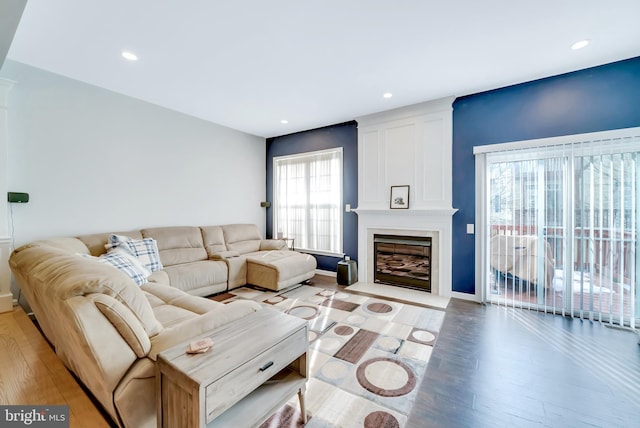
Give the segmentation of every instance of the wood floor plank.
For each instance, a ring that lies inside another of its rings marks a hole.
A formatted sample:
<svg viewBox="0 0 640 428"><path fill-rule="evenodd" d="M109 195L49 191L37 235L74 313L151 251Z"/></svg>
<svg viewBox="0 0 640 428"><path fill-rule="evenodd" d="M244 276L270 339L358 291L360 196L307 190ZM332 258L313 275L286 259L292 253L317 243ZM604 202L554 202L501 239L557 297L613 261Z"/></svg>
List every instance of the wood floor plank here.
<svg viewBox="0 0 640 428"><path fill-rule="evenodd" d="M488 426L549 427L581 426L604 427L614 426L625 427L636 426L640 418L640 382L625 382L618 373L619 367L624 367L627 378L636 379L640 374L640 349L635 335L628 331L608 329L602 324L517 309L509 309L452 299L408 423L407 427L483 427Z"/></svg>
<svg viewBox="0 0 640 428"><path fill-rule="evenodd" d="M4 333L0 335L0 353L3 357L0 361L0 377L3 389L3 404L22 404L28 397L25 396L23 385L34 381L29 365L24 358L15 339L10 335Z"/></svg>
<svg viewBox="0 0 640 428"><path fill-rule="evenodd" d="M11 333L18 352L24 365L24 374L21 380L22 384L27 385L33 385L35 388L30 388L29 396L21 398L25 400L15 404L31 404L31 400L37 400L38 403L47 404L55 404L63 401L63 398L58 387L52 376L52 370L59 366L59 360L54 356L56 363L49 365L44 362L39 356L45 354L52 355L52 350L44 340L42 336L38 336L37 331L29 320L23 324L16 317L16 310L13 314L17 327Z"/></svg>
<svg viewBox="0 0 640 428"><path fill-rule="evenodd" d="M5 404L44 405L69 405L69 418L71 427L109 427L113 425L102 413L72 375L64 366L51 347L22 309L15 308L12 312L0 314L0 403Z"/></svg>

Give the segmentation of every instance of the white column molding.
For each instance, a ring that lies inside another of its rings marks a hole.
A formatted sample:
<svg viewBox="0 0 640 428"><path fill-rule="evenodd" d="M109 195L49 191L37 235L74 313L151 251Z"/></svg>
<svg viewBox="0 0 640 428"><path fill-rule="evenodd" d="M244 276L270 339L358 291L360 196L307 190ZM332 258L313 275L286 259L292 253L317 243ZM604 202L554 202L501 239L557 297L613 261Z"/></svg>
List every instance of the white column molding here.
<svg viewBox="0 0 640 428"><path fill-rule="evenodd" d="M9 256L11 252L11 239L4 237L0 237L0 313L11 311L13 306L13 296L10 289L11 275L8 263Z"/></svg>
<svg viewBox="0 0 640 428"><path fill-rule="evenodd" d="M7 174L8 166L8 94L15 82L5 79L0 79L0 313L11 311L12 307L13 297L10 289L11 275L8 263L9 255L11 251L11 240L7 233L9 229L7 196L8 186L8 178Z"/></svg>

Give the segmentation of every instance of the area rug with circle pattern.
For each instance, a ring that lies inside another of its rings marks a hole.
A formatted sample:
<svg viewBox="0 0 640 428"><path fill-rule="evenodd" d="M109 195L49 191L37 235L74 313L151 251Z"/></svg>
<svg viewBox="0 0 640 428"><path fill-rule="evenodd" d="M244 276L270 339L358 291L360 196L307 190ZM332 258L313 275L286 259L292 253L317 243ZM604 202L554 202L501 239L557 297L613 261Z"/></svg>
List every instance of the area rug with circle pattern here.
<svg viewBox="0 0 640 428"><path fill-rule="evenodd" d="M273 292L245 287L233 290L215 299L224 303L239 299L254 300L289 314L308 320L310 328L309 380L306 393L308 420L307 427L404 427L414 402L445 314L444 310L432 309L308 285L302 285L277 292ZM297 397L293 396L289 403L263 424L261 428L278 428L302 426Z"/></svg>

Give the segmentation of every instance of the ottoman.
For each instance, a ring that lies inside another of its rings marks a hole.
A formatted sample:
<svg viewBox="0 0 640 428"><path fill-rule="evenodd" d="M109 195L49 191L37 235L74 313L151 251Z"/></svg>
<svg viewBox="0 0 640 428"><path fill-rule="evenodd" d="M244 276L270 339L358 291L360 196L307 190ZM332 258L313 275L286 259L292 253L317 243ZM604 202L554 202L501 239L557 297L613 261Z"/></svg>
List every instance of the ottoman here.
<svg viewBox="0 0 640 428"><path fill-rule="evenodd" d="M292 251L278 250L276 251L269 251L246 255L247 269L247 283L264 288L276 291L306 281L314 276L317 264L315 258L309 255Z"/></svg>

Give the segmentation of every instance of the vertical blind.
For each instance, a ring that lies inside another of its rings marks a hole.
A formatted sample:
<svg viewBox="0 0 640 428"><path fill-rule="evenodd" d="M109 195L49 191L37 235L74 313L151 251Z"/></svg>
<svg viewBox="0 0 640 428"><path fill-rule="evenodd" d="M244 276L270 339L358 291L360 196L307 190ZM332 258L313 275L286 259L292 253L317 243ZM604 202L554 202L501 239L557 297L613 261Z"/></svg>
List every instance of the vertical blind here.
<svg viewBox="0 0 640 428"><path fill-rule="evenodd" d="M342 148L332 149L274 158L274 231L286 238L295 239L296 248L314 252L336 254L342 254L342 217L341 213L342 197Z"/></svg>
<svg viewBox="0 0 640 428"><path fill-rule="evenodd" d="M542 146L535 142L499 145L476 154L484 157L478 164L483 170L481 174L485 188L482 192L483 227L482 278L484 285L484 300L494 303L558 313L634 327L640 317L636 296L640 290L638 238L640 223L638 212L640 197L640 132L631 128L626 135L609 138L596 138L604 133L592 134L590 140L562 137L558 143L548 138Z"/></svg>

